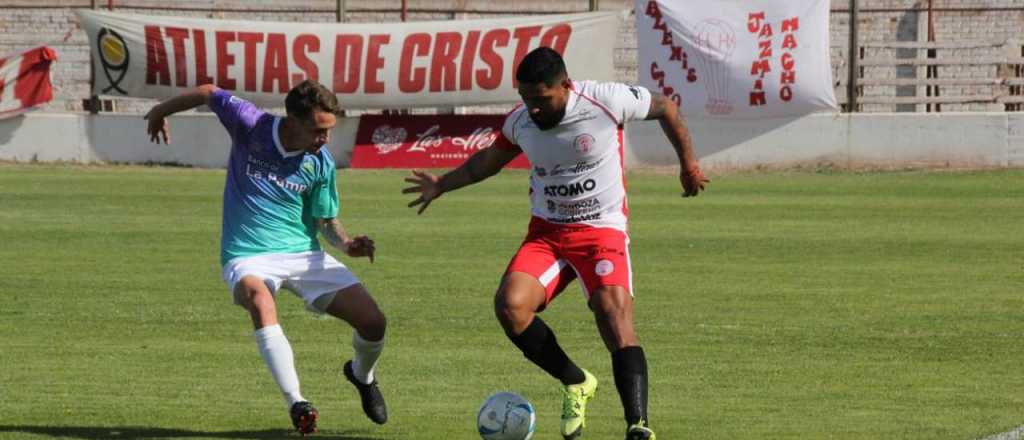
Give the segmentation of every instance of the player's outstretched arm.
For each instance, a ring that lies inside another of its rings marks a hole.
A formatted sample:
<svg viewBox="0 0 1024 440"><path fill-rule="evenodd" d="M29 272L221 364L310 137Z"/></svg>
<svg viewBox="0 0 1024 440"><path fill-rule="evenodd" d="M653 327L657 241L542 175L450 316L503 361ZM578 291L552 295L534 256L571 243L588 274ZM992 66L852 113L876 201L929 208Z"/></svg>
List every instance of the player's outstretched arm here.
<svg viewBox="0 0 1024 440"><path fill-rule="evenodd" d="M200 86L193 90L168 99L153 107L145 116L147 122L147 129L151 142L161 143L161 138L165 144L170 144L170 137L169 133L170 127L166 117L178 112L187 110L207 104L210 97L218 88L211 84Z"/></svg>
<svg viewBox="0 0 1024 440"><path fill-rule="evenodd" d="M680 182L684 189L683 197L696 196L705 189L705 185L711 181L704 176L700 168L694 152L693 143L687 126L680 116L677 105L666 97L652 94L651 105L646 120L658 119L661 126L666 136L674 147L680 163Z"/></svg>
<svg viewBox="0 0 1024 440"><path fill-rule="evenodd" d="M417 170L412 171L413 176L405 178L406 182L415 185L403 189L402 194L420 194L417 198L408 204L409 208L420 206L416 214L421 214L433 200L439 197L443 194L486 179L496 174L519 154L519 150L507 150L491 146L476 153L460 166L440 177L423 171Z"/></svg>
<svg viewBox="0 0 1024 440"><path fill-rule="evenodd" d="M334 247L351 257L368 257L371 263L374 261L375 249L374 241L365 235L360 235L350 239L337 217L329 219L317 219L316 221L318 230L323 237Z"/></svg>

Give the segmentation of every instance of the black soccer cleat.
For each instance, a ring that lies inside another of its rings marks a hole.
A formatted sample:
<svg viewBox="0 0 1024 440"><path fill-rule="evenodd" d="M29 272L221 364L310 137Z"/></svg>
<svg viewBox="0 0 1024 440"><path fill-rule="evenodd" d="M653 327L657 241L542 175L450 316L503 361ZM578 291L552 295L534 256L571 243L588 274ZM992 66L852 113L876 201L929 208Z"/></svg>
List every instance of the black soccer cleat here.
<svg viewBox="0 0 1024 440"><path fill-rule="evenodd" d="M361 400L363 411L370 420L378 424L384 424L387 420L387 410L384 398L380 391L376 380L369 384L365 384L356 379L352 370L351 361L344 363L343 372L347 380L355 386L359 393Z"/></svg>
<svg viewBox="0 0 1024 440"><path fill-rule="evenodd" d="M317 431L317 426L318 412L310 402L304 401L294 403L290 409L290 415L294 426L302 436L311 434Z"/></svg>

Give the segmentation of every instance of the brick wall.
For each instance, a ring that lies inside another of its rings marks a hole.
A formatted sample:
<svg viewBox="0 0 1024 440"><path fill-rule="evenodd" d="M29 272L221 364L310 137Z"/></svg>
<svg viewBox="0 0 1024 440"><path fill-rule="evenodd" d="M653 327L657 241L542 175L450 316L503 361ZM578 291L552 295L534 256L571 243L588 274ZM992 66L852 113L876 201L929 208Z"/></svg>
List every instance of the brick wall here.
<svg viewBox="0 0 1024 440"><path fill-rule="evenodd" d="M57 49L60 57L53 75L57 96L45 111L77 111L82 109L82 99L89 97L89 53L84 32L74 29L74 8L90 8L89 0L0 0L0 55L45 42ZM234 19L315 22L335 22L335 0L176 0L174 6L201 9L196 11L173 11L174 15ZM409 0L410 21L483 18L534 13L562 13L587 11L589 0L511 0L504 2L476 0ZM906 10L926 6L925 0L860 0L860 42L921 41L926 39L927 13ZM1017 39L1024 26L1024 12L1013 10L939 11L935 17L936 42ZM845 78L849 29L848 0L832 0L831 35L833 71L837 78ZM400 0L347 0L346 21L359 23L400 21ZM621 22L619 38L613 53L617 80L636 82L636 36L632 17L627 17ZM1024 6L1020 0L934 0L935 8L1017 8ZM995 78L998 73L994 66L945 66L939 68L939 77ZM924 77L924 67L864 67L864 76L872 78L903 78ZM166 0L115 0L115 10L156 15L168 15L173 13L154 9L167 4ZM923 87L864 86L863 96L923 96ZM865 56L908 58L919 56L916 51L903 49L865 48ZM948 96L994 93L994 86L943 87L941 94ZM938 58L993 56L997 48L987 50L938 50ZM864 104L862 111L923 111L923 105ZM942 111L1003 110L1000 104L943 104ZM117 100L117 111L140 113L153 104L145 100ZM633 0L602 0L600 4L602 10L632 9ZM278 12L248 12L244 9L272 9ZM98 7L105 7L107 0L97 0ZM71 31L70 39L62 40Z"/></svg>

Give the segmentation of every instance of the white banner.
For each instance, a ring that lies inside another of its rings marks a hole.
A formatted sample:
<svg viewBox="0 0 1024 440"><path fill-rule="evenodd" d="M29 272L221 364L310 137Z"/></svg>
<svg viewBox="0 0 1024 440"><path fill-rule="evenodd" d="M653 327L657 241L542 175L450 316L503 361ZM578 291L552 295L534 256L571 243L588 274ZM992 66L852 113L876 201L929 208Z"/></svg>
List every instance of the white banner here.
<svg viewBox="0 0 1024 440"><path fill-rule="evenodd" d="M612 50L616 41L618 19L615 13L591 13L461 21L358 24L260 22L133 15L79 9L78 14L89 38L94 58L94 94L165 99L200 84L212 83L264 106L281 106L290 87L307 78L317 80L337 93L344 108L394 108L508 103L520 101L514 83L514 70L523 56L537 46L549 46L562 53L572 72L585 72L588 79L613 80Z"/></svg>
<svg viewBox="0 0 1024 440"><path fill-rule="evenodd" d="M743 119L801 115L817 111L838 110L832 82L829 47L829 0L636 0L636 18L639 59L638 72L640 84L670 97L680 104L685 115Z"/></svg>

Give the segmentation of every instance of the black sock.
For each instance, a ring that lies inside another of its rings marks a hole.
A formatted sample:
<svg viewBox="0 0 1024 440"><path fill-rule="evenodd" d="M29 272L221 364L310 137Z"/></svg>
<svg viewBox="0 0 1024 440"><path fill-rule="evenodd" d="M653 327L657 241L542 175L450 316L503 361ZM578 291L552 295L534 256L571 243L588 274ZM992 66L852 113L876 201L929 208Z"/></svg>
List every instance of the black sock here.
<svg viewBox="0 0 1024 440"><path fill-rule="evenodd" d="M585 376L581 369L571 361L559 345L554 334L539 316L535 316L532 322L520 335L510 336L511 341L522 351L525 357L540 367L552 376L559 380L565 385L579 384L585 381Z"/></svg>
<svg viewBox="0 0 1024 440"><path fill-rule="evenodd" d="M624 409L624 415L628 426L642 421L647 422L648 386L648 377L646 359L642 348L637 345L620 349L612 353L613 368L616 386Z"/></svg>

